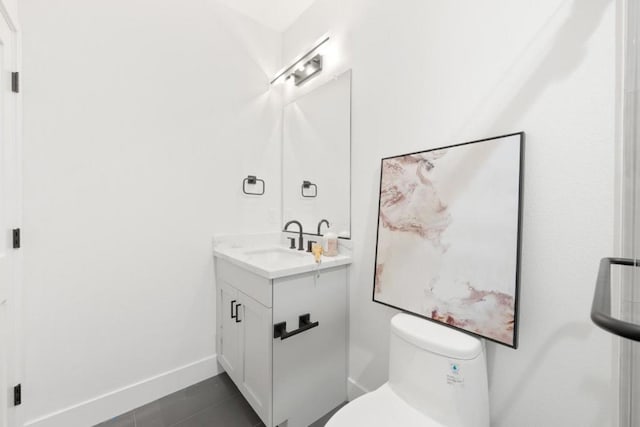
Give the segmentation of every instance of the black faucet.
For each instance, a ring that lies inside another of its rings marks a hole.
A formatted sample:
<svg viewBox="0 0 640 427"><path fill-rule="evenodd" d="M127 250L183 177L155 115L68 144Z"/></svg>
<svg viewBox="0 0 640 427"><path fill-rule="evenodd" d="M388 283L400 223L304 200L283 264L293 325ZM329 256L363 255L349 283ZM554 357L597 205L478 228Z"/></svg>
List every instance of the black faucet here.
<svg viewBox="0 0 640 427"><path fill-rule="evenodd" d="M329 220L323 219L318 223L317 230L317 235L321 236L321 226L324 222L326 224L329 229L330 225L328 221Z"/></svg>
<svg viewBox="0 0 640 427"><path fill-rule="evenodd" d="M298 250L302 251L303 249L304 251L303 242L303 229L302 225L299 221L295 220L290 220L292 221L287 222L284 227L284 231L287 231L288 226L292 224L294 224L298 225L299 229L299 235Z"/></svg>

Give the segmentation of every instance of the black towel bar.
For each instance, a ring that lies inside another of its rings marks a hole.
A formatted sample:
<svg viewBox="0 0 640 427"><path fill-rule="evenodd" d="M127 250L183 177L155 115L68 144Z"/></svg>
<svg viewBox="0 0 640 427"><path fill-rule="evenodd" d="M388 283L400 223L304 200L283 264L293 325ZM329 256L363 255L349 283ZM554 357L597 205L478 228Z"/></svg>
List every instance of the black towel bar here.
<svg viewBox="0 0 640 427"><path fill-rule="evenodd" d="M286 329L286 322L281 322L274 325L274 339L279 338L282 340L286 339L303 332L316 327L319 325L319 321L313 322L310 321L310 314L299 315L299 328L295 330L288 332Z"/></svg>
<svg viewBox="0 0 640 427"><path fill-rule="evenodd" d="M623 258L603 258L600 263L591 311L591 318L596 325L616 335L636 341L640 341L640 325L617 319L611 316L611 264L640 267L640 260L636 260Z"/></svg>

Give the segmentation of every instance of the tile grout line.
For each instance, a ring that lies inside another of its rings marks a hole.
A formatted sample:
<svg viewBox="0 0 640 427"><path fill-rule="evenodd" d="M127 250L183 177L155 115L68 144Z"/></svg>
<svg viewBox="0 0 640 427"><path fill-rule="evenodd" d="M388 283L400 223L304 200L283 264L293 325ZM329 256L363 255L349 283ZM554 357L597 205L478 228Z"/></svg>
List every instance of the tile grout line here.
<svg viewBox="0 0 640 427"><path fill-rule="evenodd" d="M235 391L229 394L225 397L215 402L208 405L204 408L181 419L176 422L171 424L166 427L173 427L199 414L204 411L220 405L238 396L242 396L240 390L234 387ZM133 421L133 427L137 427L137 421L136 412L141 408L148 405L146 404L134 409L130 411L132 415ZM103 424L112 422L116 417L113 418L104 422L94 426L95 427L101 426ZM169 395L167 395L153 401L149 403L149 404L157 402ZM201 381L201 383L208 381L215 378L221 374L215 376L205 380ZM184 389L178 390L178 392L183 391L189 388L188 386ZM126 414L122 414L117 417L125 415Z"/></svg>
<svg viewBox="0 0 640 427"><path fill-rule="evenodd" d="M214 407L220 406L221 404L226 402L238 396L239 394L241 397L241 393L238 391L239 392L230 396L220 400L219 402L211 404L204 408L175 423L168 426L169 427L174 427L187 420L194 417L199 414L205 411Z"/></svg>

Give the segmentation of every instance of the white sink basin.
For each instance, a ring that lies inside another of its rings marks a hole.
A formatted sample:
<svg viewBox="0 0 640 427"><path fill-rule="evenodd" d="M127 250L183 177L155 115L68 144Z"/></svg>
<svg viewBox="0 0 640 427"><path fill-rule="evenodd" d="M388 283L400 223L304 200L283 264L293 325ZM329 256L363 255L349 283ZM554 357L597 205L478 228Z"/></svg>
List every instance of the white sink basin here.
<svg viewBox="0 0 640 427"><path fill-rule="evenodd" d="M248 256L248 261L263 264L280 264L284 262L297 261L308 259L313 259L313 255L304 251L300 251L293 249L288 249L280 247L274 247L272 248L266 248L250 250L245 250L244 254Z"/></svg>
<svg viewBox="0 0 640 427"><path fill-rule="evenodd" d="M300 251L282 246L266 245L259 247L227 245L216 245L214 252L215 256L221 257L257 274L270 279L334 267L351 263L351 257L347 255L339 255L335 257L323 257L320 265L316 264L313 254L304 251Z"/></svg>

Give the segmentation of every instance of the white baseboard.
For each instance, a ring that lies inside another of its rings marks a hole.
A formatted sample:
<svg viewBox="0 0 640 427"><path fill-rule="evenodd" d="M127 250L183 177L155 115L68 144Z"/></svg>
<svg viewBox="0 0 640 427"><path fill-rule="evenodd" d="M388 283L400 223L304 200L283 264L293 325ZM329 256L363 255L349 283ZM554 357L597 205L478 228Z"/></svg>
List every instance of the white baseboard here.
<svg viewBox="0 0 640 427"><path fill-rule="evenodd" d="M347 395L349 402L371 391L369 390L350 377L349 376L347 384Z"/></svg>
<svg viewBox="0 0 640 427"><path fill-rule="evenodd" d="M113 391L27 422L24 427L85 427L94 425L141 406L172 393L216 375L223 371L217 362L216 354L203 359Z"/></svg>

